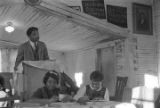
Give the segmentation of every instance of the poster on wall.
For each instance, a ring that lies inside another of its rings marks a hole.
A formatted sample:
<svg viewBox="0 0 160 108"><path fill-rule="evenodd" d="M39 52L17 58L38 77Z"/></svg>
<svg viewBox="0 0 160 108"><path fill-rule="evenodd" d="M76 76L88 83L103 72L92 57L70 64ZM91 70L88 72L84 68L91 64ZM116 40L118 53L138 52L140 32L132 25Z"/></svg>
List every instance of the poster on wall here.
<svg viewBox="0 0 160 108"><path fill-rule="evenodd" d="M153 29L152 25L153 27L152 22L152 6L146 5L141 4L133 3L133 31L134 33L143 34L151 35L153 34L153 30L151 29Z"/></svg>
<svg viewBox="0 0 160 108"><path fill-rule="evenodd" d="M83 0L82 2L83 12L92 16L102 19L106 19L105 8L104 4L104 0Z"/></svg>
<svg viewBox="0 0 160 108"><path fill-rule="evenodd" d="M116 6L110 5L106 5L107 13L107 21L110 23L117 25L121 27L127 28L127 8L125 7Z"/></svg>

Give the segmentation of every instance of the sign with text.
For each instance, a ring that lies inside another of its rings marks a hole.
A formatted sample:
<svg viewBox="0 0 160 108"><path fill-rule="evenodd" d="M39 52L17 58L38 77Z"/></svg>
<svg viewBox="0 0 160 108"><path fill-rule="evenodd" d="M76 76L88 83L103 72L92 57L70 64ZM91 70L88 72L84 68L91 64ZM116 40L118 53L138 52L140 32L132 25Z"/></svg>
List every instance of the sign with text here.
<svg viewBox="0 0 160 108"><path fill-rule="evenodd" d="M121 27L127 28L127 8L126 7L122 7L118 6L107 5L107 21L113 24L117 25Z"/></svg>
<svg viewBox="0 0 160 108"><path fill-rule="evenodd" d="M104 5L104 1L102 0L91 0L93 1L89 0L85 0L87 1L82 1L82 4L84 13L86 13L92 16L102 19L106 19L105 9Z"/></svg>

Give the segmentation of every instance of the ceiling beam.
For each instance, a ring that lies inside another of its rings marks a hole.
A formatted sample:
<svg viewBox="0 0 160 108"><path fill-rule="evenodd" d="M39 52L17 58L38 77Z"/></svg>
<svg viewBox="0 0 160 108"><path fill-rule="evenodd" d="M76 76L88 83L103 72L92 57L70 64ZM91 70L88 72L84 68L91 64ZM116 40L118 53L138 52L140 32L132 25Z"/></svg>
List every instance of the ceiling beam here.
<svg viewBox="0 0 160 108"><path fill-rule="evenodd" d="M105 22L104 22L99 19L94 17L78 11L74 10L73 9L68 7L65 5L54 1L50 2L46 0L42 0L42 1L39 5L35 5L36 8L40 9L45 10L52 13L53 15L57 15L61 17L63 17L67 20L72 21L75 23L77 23L89 28L90 29L96 30L97 31L103 34L106 34L122 38L123 36L124 38L128 37L129 31L128 29L122 28L112 24Z"/></svg>
<svg viewBox="0 0 160 108"><path fill-rule="evenodd" d="M0 48L17 48L19 44L17 43L16 43L9 41L0 39Z"/></svg>

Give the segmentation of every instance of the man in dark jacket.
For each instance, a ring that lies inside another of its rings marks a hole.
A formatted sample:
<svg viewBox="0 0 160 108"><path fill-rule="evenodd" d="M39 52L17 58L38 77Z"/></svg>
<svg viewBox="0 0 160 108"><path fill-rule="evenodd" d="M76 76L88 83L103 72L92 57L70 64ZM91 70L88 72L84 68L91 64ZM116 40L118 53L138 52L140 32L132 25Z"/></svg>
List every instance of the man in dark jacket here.
<svg viewBox="0 0 160 108"><path fill-rule="evenodd" d="M39 41L39 35L38 28L34 27L30 27L27 31L26 33L29 39L28 41L20 45L18 49L18 52L15 64L14 70L17 71L17 68L18 66L23 60L28 61L46 60L48 60L49 59L48 52L47 48L44 42Z"/></svg>
<svg viewBox="0 0 160 108"><path fill-rule="evenodd" d="M160 108L160 95L159 95L154 103L154 105L155 107L153 108Z"/></svg>

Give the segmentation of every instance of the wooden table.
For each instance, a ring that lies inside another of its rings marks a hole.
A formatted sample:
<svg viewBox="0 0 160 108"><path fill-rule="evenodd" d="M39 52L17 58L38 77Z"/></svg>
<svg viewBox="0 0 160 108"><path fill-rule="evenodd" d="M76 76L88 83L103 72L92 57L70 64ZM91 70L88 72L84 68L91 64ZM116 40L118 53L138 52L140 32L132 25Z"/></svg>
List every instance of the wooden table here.
<svg viewBox="0 0 160 108"><path fill-rule="evenodd" d="M18 96L12 96L8 97L0 98L0 102L3 102L7 101L7 105L8 103L7 108L13 108L14 102L16 100L20 100L20 97ZM2 108L2 107L1 106L1 108Z"/></svg>
<svg viewBox="0 0 160 108"><path fill-rule="evenodd" d="M10 96L8 97L0 98L0 101L9 101L20 100L20 97L18 96Z"/></svg>
<svg viewBox="0 0 160 108"><path fill-rule="evenodd" d="M133 104L129 103L123 103L110 101L108 102L88 102L87 105L80 105L80 104L75 102L73 103L68 102L66 103L59 102L57 103L52 103L48 105L49 104L43 105L41 105L37 103L22 103L16 104L14 108L136 108Z"/></svg>

